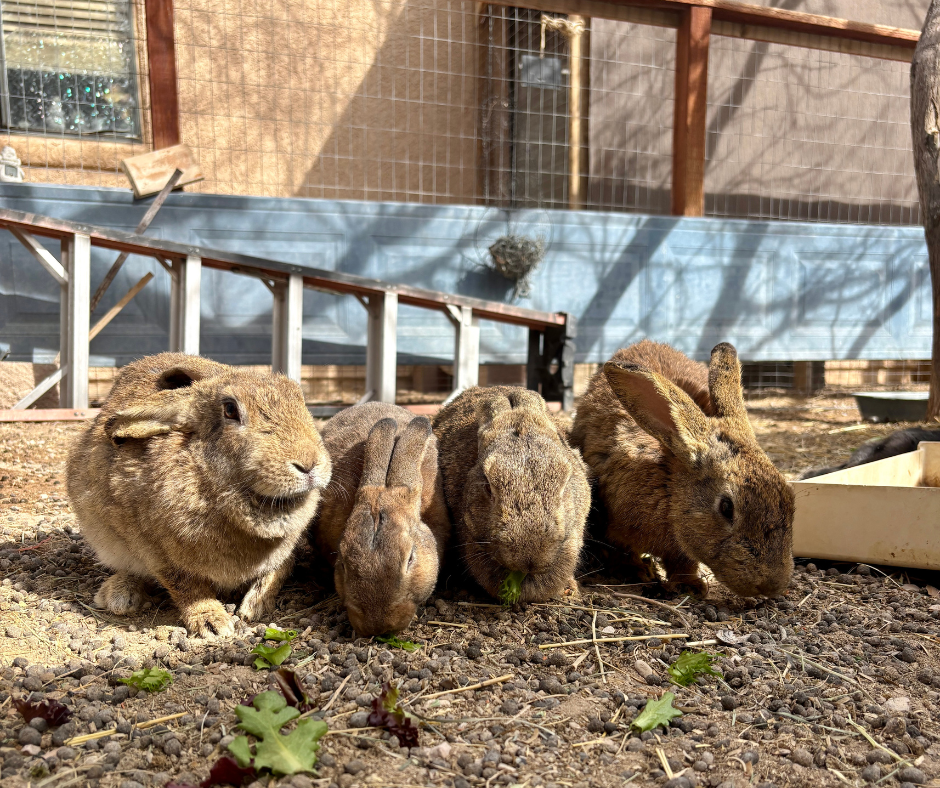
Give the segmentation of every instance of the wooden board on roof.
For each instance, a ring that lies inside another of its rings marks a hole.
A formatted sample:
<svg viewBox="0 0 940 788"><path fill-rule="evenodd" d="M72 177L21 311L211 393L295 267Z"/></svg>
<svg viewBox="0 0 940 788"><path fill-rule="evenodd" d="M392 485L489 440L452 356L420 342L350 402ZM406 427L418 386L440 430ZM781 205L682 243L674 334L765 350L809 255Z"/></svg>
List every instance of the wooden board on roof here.
<svg viewBox="0 0 940 788"><path fill-rule="evenodd" d="M200 165L188 145L180 144L125 159L121 162L121 166L129 180L134 191L135 198L139 199L160 192L176 170L180 169L183 173L177 184L177 188L203 180L204 176Z"/></svg>

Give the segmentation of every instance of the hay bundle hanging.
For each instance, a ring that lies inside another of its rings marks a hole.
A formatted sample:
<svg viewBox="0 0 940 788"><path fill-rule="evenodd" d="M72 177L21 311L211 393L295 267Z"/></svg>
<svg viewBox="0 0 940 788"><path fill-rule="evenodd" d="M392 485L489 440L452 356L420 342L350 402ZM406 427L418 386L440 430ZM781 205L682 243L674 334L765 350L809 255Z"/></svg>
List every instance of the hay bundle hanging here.
<svg viewBox="0 0 940 788"><path fill-rule="evenodd" d="M531 291L531 277L544 258L546 245L544 238L540 236L534 239L523 235L509 234L497 239L489 248L491 266L503 276L514 283L513 298L530 296Z"/></svg>

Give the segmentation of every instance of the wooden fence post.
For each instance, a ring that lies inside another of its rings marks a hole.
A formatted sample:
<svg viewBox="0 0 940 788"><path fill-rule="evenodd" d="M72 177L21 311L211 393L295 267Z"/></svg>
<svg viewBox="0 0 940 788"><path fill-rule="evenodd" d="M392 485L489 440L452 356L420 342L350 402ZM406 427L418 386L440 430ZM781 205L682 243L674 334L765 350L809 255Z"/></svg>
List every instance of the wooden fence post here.
<svg viewBox="0 0 940 788"><path fill-rule="evenodd" d="M448 315L455 328L455 349L453 371L455 394L467 388L478 385L479 381L479 354L480 336L479 319L473 315L472 307L448 305Z"/></svg>
<svg viewBox="0 0 940 788"><path fill-rule="evenodd" d="M672 214L683 216L702 216L704 212L704 187L708 57L712 8L693 6L681 11L677 38L672 173Z"/></svg>
<svg viewBox="0 0 940 788"><path fill-rule="evenodd" d="M397 332L397 315L398 303L397 294L391 292L372 293L367 298L368 323L367 328L366 391L367 399L384 402L394 403L396 396Z"/></svg>
<svg viewBox="0 0 940 788"><path fill-rule="evenodd" d="M299 383L301 378L303 306L303 280L300 274L291 274L287 282L279 283L274 287L274 298L272 342L272 370L283 374Z"/></svg>
<svg viewBox="0 0 940 788"><path fill-rule="evenodd" d="M174 261L171 281L170 318L170 351L199 355L201 273L201 258L194 256L188 256L185 261L179 260Z"/></svg>
<svg viewBox="0 0 940 788"><path fill-rule="evenodd" d="M75 233L68 244L67 314L60 318L65 326L66 341L62 346L67 362L65 380L60 385L60 401L64 408L85 409L88 405L90 298L90 266L91 244L89 235Z"/></svg>
<svg viewBox="0 0 940 788"><path fill-rule="evenodd" d="M173 9L173 0L145 0L151 117L154 150L169 147L180 143L178 86L176 66Z"/></svg>

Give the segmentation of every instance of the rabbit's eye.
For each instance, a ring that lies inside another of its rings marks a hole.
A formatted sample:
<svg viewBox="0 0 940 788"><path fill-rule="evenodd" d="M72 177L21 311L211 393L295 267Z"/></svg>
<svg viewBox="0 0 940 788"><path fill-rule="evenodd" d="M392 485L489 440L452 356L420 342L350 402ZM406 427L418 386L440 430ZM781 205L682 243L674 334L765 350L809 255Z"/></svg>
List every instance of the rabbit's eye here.
<svg viewBox="0 0 940 788"><path fill-rule="evenodd" d="M719 506L719 512L723 517L729 521L733 521L734 513L734 505L732 500L728 496L724 496L720 499Z"/></svg>
<svg viewBox="0 0 940 788"><path fill-rule="evenodd" d="M413 546L407 564L407 568L409 571L412 567L416 559L416 548L417 547Z"/></svg>
<svg viewBox="0 0 940 788"><path fill-rule="evenodd" d="M240 415L237 403L231 399L227 399L223 401L223 413L225 418L233 421L240 422Z"/></svg>
<svg viewBox="0 0 940 788"><path fill-rule="evenodd" d="M492 489L490 483L488 479L484 479L483 487L485 493L488 497L492 497Z"/></svg>

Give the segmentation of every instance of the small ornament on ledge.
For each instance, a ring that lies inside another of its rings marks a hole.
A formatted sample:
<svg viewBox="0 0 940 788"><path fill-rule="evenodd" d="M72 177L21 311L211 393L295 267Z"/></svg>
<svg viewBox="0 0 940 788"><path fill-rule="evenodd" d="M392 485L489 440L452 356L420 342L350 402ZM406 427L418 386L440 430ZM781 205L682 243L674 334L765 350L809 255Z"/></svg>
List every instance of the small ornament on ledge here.
<svg viewBox="0 0 940 788"><path fill-rule="evenodd" d="M24 181L24 172L21 166L21 162L12 146L6 145L0 151L0 182L19 183Z"/></svg>

